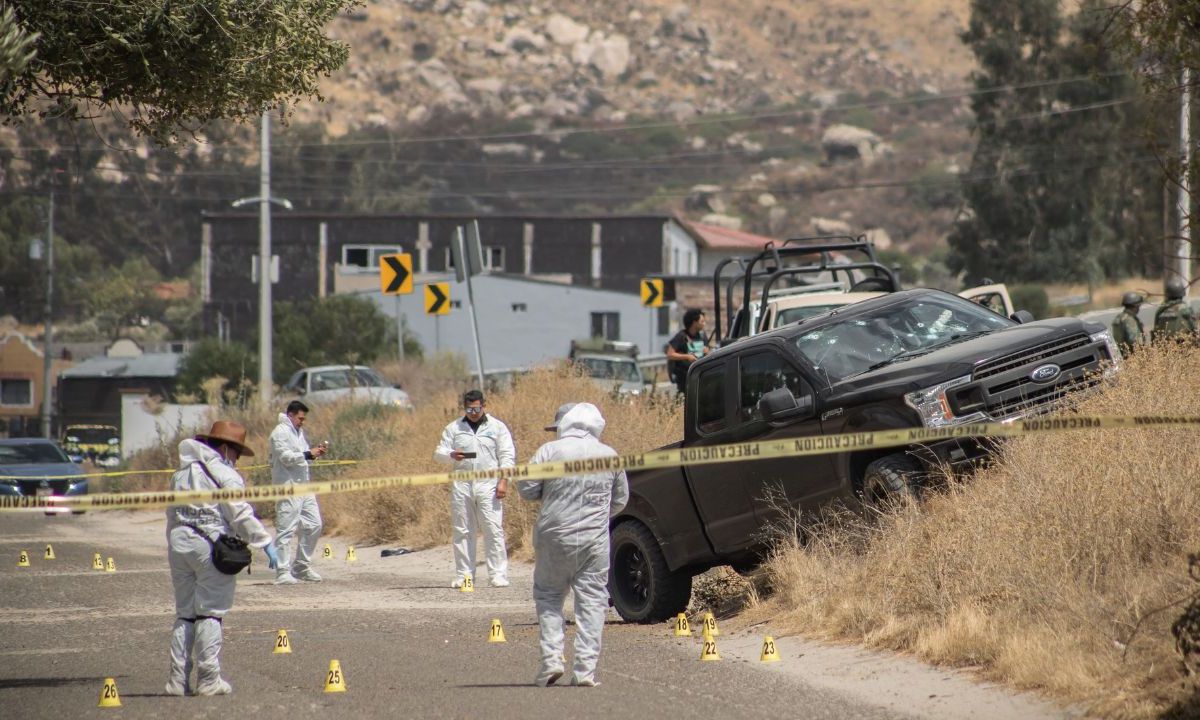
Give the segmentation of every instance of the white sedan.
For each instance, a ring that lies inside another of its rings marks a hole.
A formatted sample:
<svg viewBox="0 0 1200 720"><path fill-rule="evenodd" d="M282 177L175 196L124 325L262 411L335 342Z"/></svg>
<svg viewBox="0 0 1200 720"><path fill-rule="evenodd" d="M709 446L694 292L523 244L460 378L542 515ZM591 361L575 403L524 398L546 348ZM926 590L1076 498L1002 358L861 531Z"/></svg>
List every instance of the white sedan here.
<svg viewBox="0 0 1200 720"><path fill-rule="evenodd" d="M392 386L371 368L363 366L333 365L305 368L295 373L284 387L284 391L296 394L308 402L319 403L346 400L369 402L412 410L413 406L409 395L398 386Z"/></svg>

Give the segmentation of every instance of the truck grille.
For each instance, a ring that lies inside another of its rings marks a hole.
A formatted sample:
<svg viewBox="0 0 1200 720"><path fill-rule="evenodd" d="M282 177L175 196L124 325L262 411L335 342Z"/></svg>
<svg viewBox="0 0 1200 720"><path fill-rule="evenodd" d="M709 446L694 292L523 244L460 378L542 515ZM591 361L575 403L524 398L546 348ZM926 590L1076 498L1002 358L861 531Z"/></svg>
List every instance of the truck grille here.
<svg viewBox="0 0 1200 720"><path fill-rule="evenodd" d="M974 371L971 382L953 390L948 398L956 415L965 416L981 411L994 420L1003 420L1051 411L1060 400L1075 393L1089 389L1101 381L1102 363L1110 359L1102 343L1095 343L1086 335L1082 334L1041 344L980 364ZM1034 369L1051 363L1060 367L1060 374L1050 382L1035 382L1030 375Z"/></svg>

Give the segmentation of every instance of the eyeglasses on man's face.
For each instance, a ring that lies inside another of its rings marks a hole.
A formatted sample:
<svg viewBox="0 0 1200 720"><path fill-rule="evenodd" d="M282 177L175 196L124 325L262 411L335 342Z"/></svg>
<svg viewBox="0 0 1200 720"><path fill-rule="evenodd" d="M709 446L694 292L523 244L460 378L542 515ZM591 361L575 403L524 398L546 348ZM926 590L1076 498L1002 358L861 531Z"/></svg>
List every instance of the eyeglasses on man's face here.
<svg viewBox="0 0 1200 720"><path fill-rule="evenodd" d="M464 411L469 414L477 414L483 412L483 405L477 406L465 406Z"/></svg>

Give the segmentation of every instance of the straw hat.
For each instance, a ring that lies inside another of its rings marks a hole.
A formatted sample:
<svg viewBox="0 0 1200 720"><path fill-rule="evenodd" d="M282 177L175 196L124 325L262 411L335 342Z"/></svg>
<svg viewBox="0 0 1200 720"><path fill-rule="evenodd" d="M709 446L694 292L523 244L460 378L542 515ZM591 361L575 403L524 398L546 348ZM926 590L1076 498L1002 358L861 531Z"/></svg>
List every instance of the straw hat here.
<svg viewBox="0 0 1200 720"><path fill-rule="evenodd" d="M247 429L239 423L233 421L217 420L213 424L208 434L197 434L194 439L214 443L228 443L238 448L243 456L254 456L254 452L245 444Z"/></svg>

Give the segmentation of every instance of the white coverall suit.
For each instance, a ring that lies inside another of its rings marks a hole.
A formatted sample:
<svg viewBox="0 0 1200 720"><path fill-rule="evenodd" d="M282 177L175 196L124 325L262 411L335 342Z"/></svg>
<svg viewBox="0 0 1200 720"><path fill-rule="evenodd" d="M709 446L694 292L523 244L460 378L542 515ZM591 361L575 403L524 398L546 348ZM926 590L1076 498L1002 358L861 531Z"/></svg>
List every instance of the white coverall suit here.
<svg viewBox="0 0 1200 720"><path fill-rule="evenodd" d="M277 501L275 523L277 536L276 540L279 562L276 572L278 578L290 574L300 577L311 570L317 546L323 527L322 519L316 497L312 495L303 495ZM305 456L310 447L302 430L295 428L286 414L281 412L278 424L269 436L269 454L272 482L277 485L309 483L309 463ZM291 543L296 538L296 553L292 556Z"/></svg>
<svg viewBox="0 0 1200 720"><path fill-rule="evenodd" d="M452 539L457 583L470 574L473 578L476 560L476 527L482 527L489 581L493 585L507 583L508 562L503 525L503 504L495 495L497 478L476 481L456 481L451 484L451 505ZM454 471L508 468L515 466L515 448L510 431L503 422L491 415L484 415L477 429L473 430L465 418L460 418L446 426L434 455L436 461L453 465ZM475 458L454 461L450 453L455 450L476 454Z"/></svg>
<svg viewBox="0 0 1200 720"><path fill-rule="evenodd" d="M175 505L167 509L168 558L174 592L177 618L173 627L170 646L171 663L167 689L169 693L182 695L188 693L193 650L197 669L196 693L201 694L221 694L229 692L229 686L220 676L219 658L222 642L222 618L232 608L237 576L222 573L212 565L211 544L200 533L215 540L221 534L237 535L255 549L270 545L271 538L247 502ZM214 490L218 487L198 464L202 462L223 489L244 488L243 478L234 468L224 462L216 451L199 441L188 438L179 444L180 468L172 477L171 487L173 491Z"/></svg>
<svg viewBox="0 0 1200 720"><path fill-rule="evenodd" d="M517 490L526 500L543 500L533 533L535 564L533 592L539 621L541 662L537 679L539 685L554 681L563 674L564 623L563 606L568 589L573 591L576 626L572 684L592 684L601 647L601 639L608 603L607 583L610 564L609 520L628 502L628 483L624 471L607 471L541 481L517 481ZM597 408L589 403L580 403L564 415L558 425L559 438L540 447L529 462L533 464L618 455L613 449L599 441L606 423Z"/></svg>

